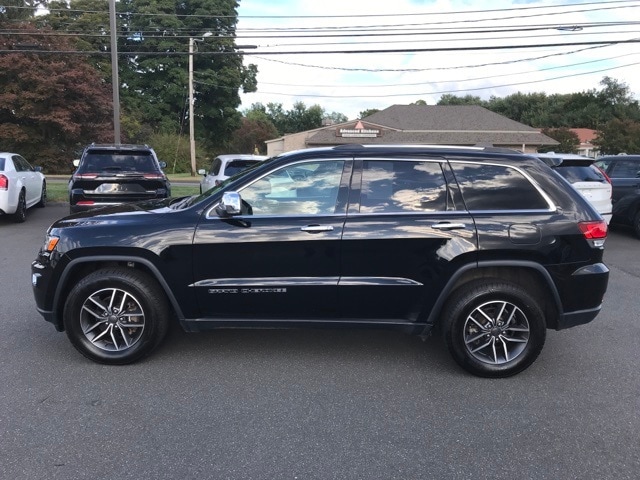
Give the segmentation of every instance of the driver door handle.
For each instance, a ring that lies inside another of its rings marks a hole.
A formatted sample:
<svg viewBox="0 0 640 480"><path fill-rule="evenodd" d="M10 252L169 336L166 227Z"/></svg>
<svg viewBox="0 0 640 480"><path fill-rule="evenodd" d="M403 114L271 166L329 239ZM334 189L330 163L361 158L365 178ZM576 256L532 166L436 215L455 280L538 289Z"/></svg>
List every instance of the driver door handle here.
<svg viewBox="0 0 640 480"><path fill-rule="evenodd" d="M333 226L313 225L307 225L309 226L301 227L301 230L310 233L328 232L334 230Z"/></svg>
<svg viewBox="0 0 640 480"><path fill-rule="evenodd" d="M441 223L433 224L431 228L444 230L461 229L465 229L466 225L463 223L450 223L446 222L448 223Z"/></svg>

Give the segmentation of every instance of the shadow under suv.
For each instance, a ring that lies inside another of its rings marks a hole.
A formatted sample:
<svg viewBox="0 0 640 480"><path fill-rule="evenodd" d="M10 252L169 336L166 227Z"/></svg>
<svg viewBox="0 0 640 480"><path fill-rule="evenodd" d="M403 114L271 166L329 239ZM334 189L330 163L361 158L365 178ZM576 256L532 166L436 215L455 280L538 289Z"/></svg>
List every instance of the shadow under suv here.
<svg viewBox="0 0 640 480"><path fill-rule="evenodd" d="M102 206L108 206L123 203L165 198L170 197L170 182L162 170L165 162L159 162L153 149L146 145L133 145L119 144L107 145L93 144L85 148L69 183L70 212L73 213L87 210Z"/></svg>
<svg viewBox="0 0 640 480"><path fill-rule="evenodd" d="M474 375L500 377L516 374L531 365L543 348L548 329L560 330L592 321L600 312L610 273L602 259L608 225L589 202L538 158L486 148L346 145L332 148L303 150L280 155L197 196L126 205L73 215L53 223L32 267L32 283L38 311L91 360L108 364L132 363L146 355L159 345L175 318L187 332L224 327L258 328L347 327L398 329L424 337L435 332L442 336L455 362Z"/></svg>

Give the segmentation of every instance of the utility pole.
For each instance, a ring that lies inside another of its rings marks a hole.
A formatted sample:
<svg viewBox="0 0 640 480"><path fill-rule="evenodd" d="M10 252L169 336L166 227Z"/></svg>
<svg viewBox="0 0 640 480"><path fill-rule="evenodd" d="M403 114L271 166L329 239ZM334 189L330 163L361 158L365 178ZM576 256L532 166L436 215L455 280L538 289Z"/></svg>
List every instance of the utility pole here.
<svg viewBox="0 0 640 480"><path fill-rule="evenodd" d="M116 17L115 0L109 0L110 26L111 55L112 73L113 108L114 138L114 143L119 144L121 143L120 125L120 111L119 88L118 63L117 48L116 23Z"/></svg>
<svg viewBox="0 0 640 480"><path fill-rule="evenodd" d="M196 157L195 142L194 119L194 100L193 96L194 92L193 79L193 61L194 45L195 39L191 37L189 39L189 50L188 73L188 91L189 113L189 125L190 147L191 171L191 176L195 178L196 172Z"/></svg>

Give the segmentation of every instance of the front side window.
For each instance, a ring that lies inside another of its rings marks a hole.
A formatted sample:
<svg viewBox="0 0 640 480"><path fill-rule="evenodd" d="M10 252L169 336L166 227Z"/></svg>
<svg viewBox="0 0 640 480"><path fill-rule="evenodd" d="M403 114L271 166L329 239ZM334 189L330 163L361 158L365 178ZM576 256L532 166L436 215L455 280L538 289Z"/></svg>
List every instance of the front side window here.
<svg viewBox="0 0 640 480"><path fill-rule="evenodd" d="M318 215L334 213L344 164L342 160L318 161L302 163L284 167L274 171L239 191L250 215Z"/></svg>
<svg viewBox="0 0 640 480"><path fill-rule="evenodd" d="M365 160L363 166L360 208L360 213L426 212L447 211L447 186L441 165L437 162L390 160Z"/></svg>
<svg viewBox="0 0 640 480"><path fill-rule="evenodd" d="M548 203L537 188L518 170L511 167L498 165L452 162L452 167L457 181L460 186L464 200L468 210L482 211L519 210L546 210L550 208Z"/></svg>

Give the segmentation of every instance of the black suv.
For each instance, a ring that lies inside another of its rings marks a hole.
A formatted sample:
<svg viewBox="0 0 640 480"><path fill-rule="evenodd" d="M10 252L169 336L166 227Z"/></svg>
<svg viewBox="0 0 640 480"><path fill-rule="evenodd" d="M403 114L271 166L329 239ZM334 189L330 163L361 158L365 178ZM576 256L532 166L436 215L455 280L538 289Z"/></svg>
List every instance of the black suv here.
<svg viewBox="0 0 640 480"><path fill-rule="evenodd" d="M544 345L547 329L562 329L589 322L600 312L610 273L602 261L607 224L584 198L538 158L486 148L351 145L322 149L311 149L280 155L197 196L133 204L73 215L52 224L32 268L32 281L38 311L60 331L65 330L72 344L86 357L101 363L122 364L137 361L160 343L174 317L187 332L217 327L370 327L399 329L423 336L439 331L456 361L465 369L480 376L499 377L521 372L535 360Z"/></svg>
<svg viewBox="0 0 640 480"><path fill-rule="evenodd" d="M602 169L611 180L613 189L612 193L613 213L611 224L619 224L633 227L636 234L640 239L640 155L618 155L601 157L596 161L596 165Z"/></svg>
<svg viewBox="0 0 640 480"><path fill-rule="evenodd" d="M170 183L162 169L166 166L163 162L159 162L153 149L146 145L130 145L120 144L106 145L92 144L85 149L69 182L69 197L71 213L83 211L102 206L114 205L127 202L166 198L170 197Z"/></svg>

